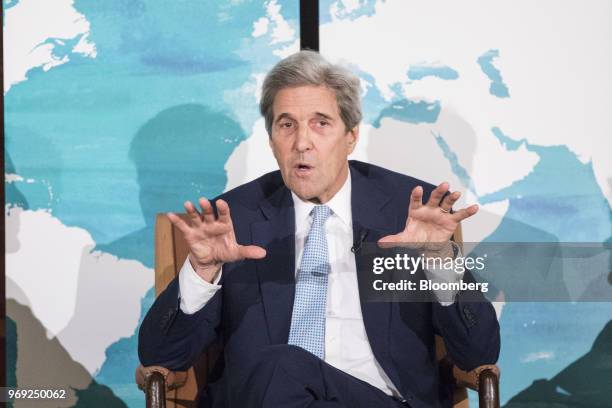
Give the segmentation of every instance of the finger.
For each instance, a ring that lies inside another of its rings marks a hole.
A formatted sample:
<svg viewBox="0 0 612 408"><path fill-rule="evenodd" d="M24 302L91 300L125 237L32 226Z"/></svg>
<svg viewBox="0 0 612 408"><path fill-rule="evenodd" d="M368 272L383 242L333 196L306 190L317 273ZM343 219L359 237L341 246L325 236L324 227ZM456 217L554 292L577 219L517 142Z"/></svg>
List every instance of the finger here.
<svg viewBox="0 0 612 408"><path fill-rule="evenodd" d="M397 242L399 238L397 233L393 235L388 235L378 240L378 243L384 243Z"/></svg>
<svg viewBox="0 0 612 408"><path fill-rule="evenodd" d="M266 250L258 246L251 245L249 246L245 246L239 245L239 254L242 259L263 259L266 255Z"/></svg>
<svg viewBox="0 0 612 408"><path fill-rule="evenodd" d="M442 199L445 193L448 191L449 187L449 183L445 182L443 182L431 192L429 199L426 205L434 208L439 206Z"/></svg>
<svg viewBox="0 0 612 408"><path fill-rule="evenodd" d="M199 203L202 209L204 223L210 223L215 221L215 217L214 212L212 205L209 200L203 197L199 198Z"/></svg>
<svg viewBox="0 0 612 408"><path fill-rule="evenodd" d="M190 226L182 219L177 215L173 213L168 213L166 214L171 223L184 233L188 232L190 228Z"/></svg>
<svg viewBox="0 0 612 408"><path fill-rule="evenodd" d="M388 235L378 240L377 243L380 248L390 248L396 246L396 244L401 242L402 240L401 235L399 234L396 234L392 235Z"/></svg>
<svg viewBox="0 0 612 408"><path fill-rule="evenodd" d="M230 209L228 203L222 199L218 199L216 202L217 211L218 215L218 219L220 222L227 223L231 223Z"/></svg>
<svg viewBox="0 0 612 408"><path fill-rule="evenodd" d="M452 218L453 217L455 221L459 222L467 218L472 216L477 213L479 208L478 205L474 204L474 205L468 207L457 211L452 214Z"/></svg>
<svg viewBox="0 0 612 408"><path fill-rule="evenodd" d="M411 193L409 207L409 211L412 210L416 210L422 206L422 202L423 190L421 186L418 186L413 189Z"/></svg>
<svg viewBox="0 0 612 408"><path fill-rule="evenodd" d="M450 210L456 201L460 198L461 194L459 191L455 191L455 192L445 195L440 206L443 210L447 211L451 211Z"/></svg>
<svg viewBox="0 0 612 408"><path fill-rule="evenodd" d="M194 226L198 226L202 224L202 219L200 214L197 210L195 206L189 201L184 202L184 207Z"/></svg>
<svg viewBox="0 0 612 408"><path fill-rule="evenodd" d="M386 249L396 247L415 248L418 246L414 244L416 243L405 242L401 234L397 234L393 235L388 235L382 238L377 241L377 245L381 248Z"/></svg>

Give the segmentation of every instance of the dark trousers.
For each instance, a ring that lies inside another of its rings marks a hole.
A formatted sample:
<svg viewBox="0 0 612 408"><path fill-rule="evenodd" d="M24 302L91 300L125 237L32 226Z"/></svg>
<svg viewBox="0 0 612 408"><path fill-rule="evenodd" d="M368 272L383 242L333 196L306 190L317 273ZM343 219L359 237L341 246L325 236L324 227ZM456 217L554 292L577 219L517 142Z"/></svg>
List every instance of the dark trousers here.
<svg viewBox="0 0 612 408"><path fill-rule="evenodd" d="M396 408L409 406L389 396L379 389L332 366L310 353L296 346L288 345L275 345L264 348L250 368L248 379L234 395L242 400L241 406L249 408L354 408Z"/></svg>

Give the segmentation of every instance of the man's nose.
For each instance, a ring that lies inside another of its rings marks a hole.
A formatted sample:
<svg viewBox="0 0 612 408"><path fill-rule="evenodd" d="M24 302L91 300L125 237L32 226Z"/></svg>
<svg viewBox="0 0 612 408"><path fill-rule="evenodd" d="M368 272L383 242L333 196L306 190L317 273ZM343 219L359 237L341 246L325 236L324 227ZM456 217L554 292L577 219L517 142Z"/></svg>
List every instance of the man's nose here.
<svg viewBox="0 0 612 408"><path fill-rule="evenodd" d="M302 124L304 125L299 126L296 133L295 148L298 152L302 152L307 151L312 149L312 140L310 130L307 124Z"/></svg>

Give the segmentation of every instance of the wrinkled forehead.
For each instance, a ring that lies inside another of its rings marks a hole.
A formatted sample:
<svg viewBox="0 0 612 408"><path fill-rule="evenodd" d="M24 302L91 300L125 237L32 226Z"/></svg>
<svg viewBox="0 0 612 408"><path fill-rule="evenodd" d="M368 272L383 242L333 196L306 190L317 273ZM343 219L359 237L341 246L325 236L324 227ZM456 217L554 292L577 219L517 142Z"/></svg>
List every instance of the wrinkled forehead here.
<svg viewBox="0 0 612 408"><path fill-rule="evenodd" d="M275 121L282 117L290 117L296 119L318 116L333 118L339 117L339 111L336 96L333 90L323 86L301 86L280 89L275 96L273 104L273 113Z"/></svg>

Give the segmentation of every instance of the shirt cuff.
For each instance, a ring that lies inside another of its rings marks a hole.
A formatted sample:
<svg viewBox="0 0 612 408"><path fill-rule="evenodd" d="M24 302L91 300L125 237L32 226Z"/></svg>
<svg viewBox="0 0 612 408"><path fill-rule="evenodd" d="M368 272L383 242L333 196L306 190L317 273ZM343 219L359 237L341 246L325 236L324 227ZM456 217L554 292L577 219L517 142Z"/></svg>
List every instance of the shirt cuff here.
<svg viewBox="0 0 612 408"><path fill-rule="evenodd" d="M180 307L181 311L186 314L193 314L203 308L206 304L222 286L218 284L221 278L222 272L222 268L212 283L207 282L198 275L187 258L179 273L179 285Z"/></svg>
<svg viewBox="0 0 612 408"><path fill-rule="evenodd" d="M455 283L460 282L464 275L464 272L458 273L451 269L430 268L425 270L426 277L434 283ZM459 290L453 290L450 289L446 290L433 290L434 296L442 306L449 306L455 303L454 302ZM454 247L455 253L453 258L464 257L460 247L455 244Z"/></svg>

